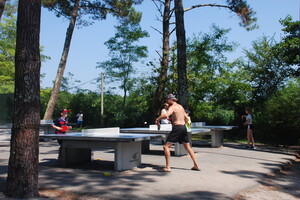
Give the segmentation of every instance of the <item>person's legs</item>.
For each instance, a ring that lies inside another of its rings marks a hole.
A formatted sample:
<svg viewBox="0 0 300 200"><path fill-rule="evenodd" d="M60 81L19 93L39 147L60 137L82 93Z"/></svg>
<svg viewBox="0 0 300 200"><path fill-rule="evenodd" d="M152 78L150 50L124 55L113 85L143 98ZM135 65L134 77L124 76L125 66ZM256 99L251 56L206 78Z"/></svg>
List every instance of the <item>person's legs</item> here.
<svg viewBox="0 0 300 200"><path fill-rule="evenodd" d="M172 145L172 143L166 142L166 143L163 147L165 156L166 164L165 168L163 168L163 171L171 171L170 162L170 148Z"/></svg>
<svg viewBox="0 0 300 200"><path fill-rule="evenodd" d="M249 129L250 140L252 144L253 148L255 146L254 137L253 138L253 133L252 129Z"/></svg>
<svg viewBox="0 0 300 200"><path fill-rule="evenodd" d="M77 128L83 129L82 128L82 124L83 122L79 120L77 122Z"/></svg>
<svg viewBox="0 0 300 200"><path fill-rule="evenodd" d="M250 145L251 141L251 132L250 134L251 129L247 128L247 137L248 147L252 146Z"/></svg>
<svg viewBox="0 0 300 200"><path fill-rule="evenodd" d="M196 159L195 154L192 148L191 148L189 143L183 143L184 147L189 154L193 162L194 166L191 168L194 170L200 170L199 166Z"/></svg>

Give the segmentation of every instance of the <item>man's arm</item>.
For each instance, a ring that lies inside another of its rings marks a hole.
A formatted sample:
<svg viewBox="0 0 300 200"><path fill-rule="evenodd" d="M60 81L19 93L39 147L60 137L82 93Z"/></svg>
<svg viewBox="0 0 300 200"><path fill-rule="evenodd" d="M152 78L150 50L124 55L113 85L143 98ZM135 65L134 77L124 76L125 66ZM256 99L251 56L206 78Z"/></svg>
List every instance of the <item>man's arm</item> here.
<svg viewBox="0 0 300 200"><path fill-rule="evenodd" d="M189 121L188 115L185 113L184 116L184 121L187 122Z"/></svg>

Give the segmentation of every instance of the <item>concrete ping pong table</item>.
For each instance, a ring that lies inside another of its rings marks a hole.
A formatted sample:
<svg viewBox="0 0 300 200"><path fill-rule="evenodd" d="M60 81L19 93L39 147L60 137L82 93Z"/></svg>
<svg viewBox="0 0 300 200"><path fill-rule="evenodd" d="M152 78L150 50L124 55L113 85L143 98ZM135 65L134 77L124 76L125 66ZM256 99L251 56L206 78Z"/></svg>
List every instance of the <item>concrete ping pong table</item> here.
<svg viewBox="0 0 300 200"><path fill-rule="evenodd" d="M120 131L122 133L127 133L146 134L155 134L166 135L170 133L172 126L170 125L163 125L163 123L158 131L158 129L156 125L150 125L149 128L144 127L128 128L121 128ZM191 146L192 144L191 135L196 134L205 134L210 132L212 130L208 129L189 129L188 132L188 136L190 143ZM179 156L186 155L187 153L183 145L178 143L175 143L175 150L174 148L175 153L173 153L177 156ZM142 148L145 149L150 150L149 145L150 145L148 140L147 142L149 143L145 144L145 142L143 145L147 145Z"/></svg>
<svg viewBox="0 0 300 200"><path fill-rule="evenodd" d="M53 134L40 135L40 139L47 139L60 140L61 142L62 153L61 157L63 166L66 166L67 164L88 162L91 161L92 153L92 149L107 148L112 148L115 150L114 155L114 161L115 159L114 168L117 171L121 171L131 169L140 166L141 162L141 143L146 140L150 140L150 137L162 137L162 135L156 134L147 134L119 133L119 128L101 128L99 129L89 129L85 130L81 133Z"/></svg>
<svg viewBox="0 0 300 200"><path fill-rule="evenodd" d="M193 131L195 128L195 130L202 129L208 129L211 131L205 134L210 135L211 135L211 147L218 148L223 146L223 139L224 131L233 130L231 129L238 128L237 126L214 126L212 125L196 126L197 123L194 124L194 126L192 122L192 126L191 130Z"/></svg>

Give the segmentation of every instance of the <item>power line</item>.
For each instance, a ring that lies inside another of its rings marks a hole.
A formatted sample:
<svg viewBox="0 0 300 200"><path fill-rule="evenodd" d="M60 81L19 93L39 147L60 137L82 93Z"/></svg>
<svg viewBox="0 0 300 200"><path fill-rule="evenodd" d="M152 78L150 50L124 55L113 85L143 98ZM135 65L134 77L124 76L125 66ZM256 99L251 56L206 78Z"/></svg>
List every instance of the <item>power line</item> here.
<svg viewBox="0 0 300 200"><path fill-rule="evenodd" d="M83 85L91 82L99 78L97 77L95 78L94 78L90 80L79 85L75 86L75 88L77 88Z"/></svg>

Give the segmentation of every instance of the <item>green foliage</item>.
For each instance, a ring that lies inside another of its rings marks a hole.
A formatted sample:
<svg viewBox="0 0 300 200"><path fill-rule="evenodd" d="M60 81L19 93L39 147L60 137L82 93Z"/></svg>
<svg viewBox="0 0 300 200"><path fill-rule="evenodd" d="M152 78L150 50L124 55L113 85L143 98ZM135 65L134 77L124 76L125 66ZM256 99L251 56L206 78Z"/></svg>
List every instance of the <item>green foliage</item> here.
<svg viewBox="0 0 300 200"><path fill-rule="evenodd" d="M229 63L227 60L226 53L233 52L237 44L233 42L228 42L226 35L230 30L228 29L222 29L213 25L212 28L212 33L200 34L192 38L187 40L187 51L188 61L187 70L189 97L189 109L191 110L193 118L197 121L203 121L221 124L227 124L233 122L234 115L231 113L235 107L245 104L251 96L251 87L249 83L245 82L245 76L244 72L236 68L237 64L241 62L238 60L233 63ZM168 82L166 91L171 92L176 91L177 83L176 58L175 52L176 46L173 47L171 53L170 72L168 76ZM224 109L228 109L231 114L230 115L222 115L222 113L228 112Z"/></svg>
<svg viewBox="0 0 300 200"><path fill-rule="evenodd" d="M191 106L190 104L191 110L191 114L190 114L192 121L205 121L205 123L208 119L212 119L212 111L213 107L210 103L201 101L197 101L199 102L192 102Z"/></svg>
<svg viewBox="0 0 300 200"><path fill-rule="evenodd" d="M283 127L287 128L288 127L297 129L300 128L300 114L298 108L299 110L300 100L300 79L290 81L285 88L280 90L268 100L265 107L265 111L267 120L269 126L273 128L279 127Z"/></svg>
<svg viewBox="0 0 300 200"><path fill-rule="evenodd" d="M276 48L278 43L274 39L273 37L268 37L264 36L257 40L252 42L252 50L245 50L245 54L247 59L243 64L243 68L246 72L245 73L249 75L248 80L251 85L253 89L253 101L257 105L262 103L279 88L284 84L293 72L292 67L286 65L278 54L278 52Z"/></svg>
<svg viewBox="0 0 300 200"><path fill-rule="evenodd" d="M283 37L281 42L279 43L277 47L281 57L287 65L297 65L299 66L293 70L295 70L294 75L298 77L299 77L300 73L299 71L300 59L300 22L299 20L293 21L291 16L287 16L285 19L281 19L280 22L284 27L282 30L285 32L285 36Z"/></svg>
<svg viewBox="0 0 300 200"><path fill-rule="evenodd" d="M217 107L212 104L214 103L204 102L199 102L192 105L191 106L192 111L191 112L191 117L192 121L199 122L199 121L204 122L208 125L228 125L233 124L235 116L234 115L234 110L224 109L221 107L217 106Z"/></svg>
<svg viewBox="0 0 300 200"><path fill-rule="evenodd" d="M13 93L14 91L14 80L15 74L14 61L16 41L16 17L15 15L17 11L16 10L16 4L13 4L7 3L6 6L2 19L0 23L0 81L1 79L0 86L0 93Z"/></svg>
<svg viewBox="0 0 300 200"><path fill-rule="evenodd" d="M123 100L122 96L106 92L104 95L104 111L103 126L106 127L114 127L112 126L127 127L142 126L145 122L152 123L154 119L149 118L150 114L148 110L150 102L151 103L149 91L154 89L150 84L149 86L147 79L137 79L137 85L131 93L129 94L126 109L125 111L126 115L123 114L122 105ZM101 127L101 102L100 95L94 92L88 90L84 91L82 90L75 94L65 91L60 91L57 105L54 112L53 119L54 119L60 116L59 109L66 108L71 110L69 117L70 122L75 123L76 121L76 114L83 110L84 116L84 128L93 127ZM44 113L51 93L51 89L43 89L41 92L41 113Z"/></svg>
<svg viewBox="0 0 300 200"><path fill-rule="evenodd" d="M5 8L0 24L0 93L14 93L15 67L15 57L16 37L16 25L17 17L16 19L17 6L17 2L7 2ZM41 61L44 61L51 58L47 56L42 54L41 54ZM44 47L40 47L42 53ZM43 75L40 76L43 77Z"/></svg>
<svg viewBox="0 0 300 200"><path fill-rule="evenodd" d="M258 111L254 118L258 128L257 135L261 140L271 143L279 144L292 145L299 144L300 140L300 114L298 110L300 103L300 78L290 81L285 87L277 92L267 101L262 109Z"/></svg>
<svg viewBox="0 0 300 200"><path fill-rule="evenodd" d="M153 101L151 94L154 94L153 93L155 89L151 84L148 84L148 80L146 78L142 77L142 78L137 80L137 83L135 88L131 91L129 96L127 102L125 110L126 116L125 114L124 126L128 127L139 126L144 126L146 121L146 125L155 123L154 122L154 118L150 118L153 116L149 111L150 106Z"/></svg>
<svg viewBox="0 0 300 200"><path fill-rule="evenodd" d="M105 126L109 127L114 126L122 126L122 116L123 112L122 109L122 100L123 102L122 96L108 93L104 95L104 122Z"/></svg>
<svg viewBox="0 0 300 200"><path fill-rule="evenodd" d="M40 105L41 112L40 110L41 115L41 119L43 115L44 114L47 107L48 102L51 94L51 90L53 90L51 88L47 88L45 89L41 89L40 92L40 101L41 105L40 103L41 107Z"/></svg>
<svg viewBox="0 0 300 200"><path fill-rule="evenodd" d="M72 122L76 122L76 114L80 112L81 111L83 111L84 117L84 126L100 125L100 95L94 92L88 91L84 92L80 92L73 95L69 105L67 108L71 109L71 112L69 117Z"/></svg>
<svg viewBox="0 0 300 200"><path fill-rule="evenodd" d="M56 111L58 111L58 115L59 113L60 115L59 110L63 108L72 109L69 106L72 99L72 96L74 96L70 93L65 91L61 91L59 94L58 99L58 101L56 105L57 110ZM53 112L55 113L55 111Z"/></svg>
<svg viewBox="0 0 300 200"><path fill-rule="evenodd" d="M217 84L215 88L215 92L212 95L212 99L215 105L223 106L225 108L231 109L244 105L248 104L252 96L252 90L251 85L247 82L246 81L248 76L247 73L239 68L235 69L237 70L224 71L221 73L217 80ZM229 69L234 69L234 66L237 66L240 61L241 60L237 60L232 63L228 64L230 66Z"/></svg>
<svg viewBox="0 0 300 200"><path fill-rule="evenodd" d="M187 45L188 67L187 72L190 97L193 99L202 99L210 100L211 94L215 94L221 79L226 78L222 75L227 73L231 70L230 65L227 64L227 57L223 54L233 51L236 45L235 43L228 43L226 35L230 30L228 29L222 29L212 25L212 33L208 34L200 35L188 40Z"/></svg>
<svg viewBox="0 0 300 200"><path fill-rule="evenodd" d="M187 40L187 67L188 87L190 99L205 100L203 99L210 100L211 95L216 93L215 90L220 82L220 78L225 74L231 71L231 67L227 61L225 54L233 51L237 45L232 42L228 42L226 35L230 30L228 29L222 29L214 25L211 27L212 33L202 34L197 35L192 38ZM171 49L170 58L170 72L168 76L168 84L169 91L176 92L177 76L177 69L176 67L177 63L175 51L177 47L175 46Z"/></svg>

